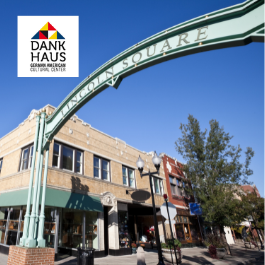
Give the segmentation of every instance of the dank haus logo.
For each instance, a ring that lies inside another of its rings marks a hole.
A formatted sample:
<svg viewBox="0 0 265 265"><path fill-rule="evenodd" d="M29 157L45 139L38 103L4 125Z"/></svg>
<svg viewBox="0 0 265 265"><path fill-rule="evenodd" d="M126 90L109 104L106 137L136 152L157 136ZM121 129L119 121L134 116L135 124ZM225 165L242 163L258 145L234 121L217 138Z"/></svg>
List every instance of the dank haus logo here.
<svg viewBox="0 0 265 265"><path fill-rule="evenodd" d="M62 63L66 61L66 52L65 39L61 33L52 25L48 21L31 39L31 71L48 71L46 72L53 71L51 72L58 71L66 71L66 63Z"/></svg>
<svg viewBox="0 0 265 265"><path fill-rule="evenodd" d="M79 16L17 16L17 77L79 77Z"/></svg>

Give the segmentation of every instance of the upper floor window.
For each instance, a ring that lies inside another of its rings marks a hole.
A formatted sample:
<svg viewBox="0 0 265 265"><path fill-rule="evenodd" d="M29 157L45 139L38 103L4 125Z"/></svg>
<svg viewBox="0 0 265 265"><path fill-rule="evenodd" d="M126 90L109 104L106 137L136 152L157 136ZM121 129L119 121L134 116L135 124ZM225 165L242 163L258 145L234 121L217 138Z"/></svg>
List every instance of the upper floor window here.
<svg viewBox="0 0 265 265"><path fill-rule="evenodd" d="M31 146L28 146L22 149L21 158L20 167L20 171L23 170L25 170L31 168L32 164L33 150L34 146L33 145L29 145Z"/></svg>
<svg viewBox="0 0 265 265"><path fill-rule="evenodd" d="M123 180L123 185L124 185L135 188L135 177L134 170L124 166L122 166Z"/></svg>
<svg viewBox="0 0 265 265"><path fill-rule="evenodd" d="M53 155L53 164L52 162L53 167L55 167L59 168L78 173L83 174L83 152L74 148L61 144L55 142L54 144Z"/></svg>
<svg viewBox="0 0 265 265"><path fill-rule="evenodd" d="M172 195L182 196L186 196L185 189L184 191L185 187L185 183L182 181L174 177L170 176L169 175L170 186Z"/></svg>
<svg viewBox="0 0 265 265"><path fill-rule="evenodd" d="M170 186L172 195L176 195L177 191L176 193L176 183L175 178L171 177L169 177L170 182Z"/></svg>
<svg viewBox="0 0 265 265"><path fill-rule="evenodd" d="M1 173L3 162L3 158L1 158L0 161L0 173Z"/></svg>
<svg viewBox="0 0 265 265"><path fill-rule="evenodd" d="M153 177L152 180L153 191L157 194L163 195L164 193L163 184L163 180L158 178Z"/></svg>
<svg viewBox="0 0 265 265"><path fill-rule="evenodd" d="M94 156L94 177L97 178L108 181L110 181L110 163L109 161L99 157Z"/></svg>

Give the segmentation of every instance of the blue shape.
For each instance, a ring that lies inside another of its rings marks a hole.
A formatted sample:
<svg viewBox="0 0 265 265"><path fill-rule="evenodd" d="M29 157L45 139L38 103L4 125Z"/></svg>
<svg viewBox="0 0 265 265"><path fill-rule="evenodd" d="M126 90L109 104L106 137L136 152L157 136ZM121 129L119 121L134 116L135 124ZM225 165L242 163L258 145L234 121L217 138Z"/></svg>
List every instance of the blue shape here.
<svg viewBox="0 0 265 265"><path fill-rule="evenodd" d="M65 39L61 34L57 31L57 39Z"/></svg>
<svg viewBox="0 0 265 265"><path fill-rule="evenodd" d="M202 215L202 210L200 206L200 204L196 203L189 203L190 210L190 214L193 215Z"/></svg>
<svg viewBox="0 0 265 265"><path fill-rule="evenodd" d="M34 39L39 39L39 31L31 38Z"/></svg>

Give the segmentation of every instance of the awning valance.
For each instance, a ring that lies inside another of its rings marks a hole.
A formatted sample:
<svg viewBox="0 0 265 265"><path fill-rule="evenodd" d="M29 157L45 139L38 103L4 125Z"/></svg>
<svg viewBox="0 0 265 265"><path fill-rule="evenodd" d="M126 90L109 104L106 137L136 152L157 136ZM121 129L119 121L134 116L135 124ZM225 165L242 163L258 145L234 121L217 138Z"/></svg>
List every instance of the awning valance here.
<svg viewBox="0 0 265 265"><path fill-rule="evenodd" d="M102 212L103 208L99 197L91 196L59 190L48 188L46 190L46 200L45 205L48 206L58 207L65 208L81 210ZM0 207L5 207L27 205L28 189L24 189L22 190L15 191L4 193L0 193ZM41 194L42 196L42 188L41 190ZM40 203L41 201L41 196L40 197Z"/></svg>

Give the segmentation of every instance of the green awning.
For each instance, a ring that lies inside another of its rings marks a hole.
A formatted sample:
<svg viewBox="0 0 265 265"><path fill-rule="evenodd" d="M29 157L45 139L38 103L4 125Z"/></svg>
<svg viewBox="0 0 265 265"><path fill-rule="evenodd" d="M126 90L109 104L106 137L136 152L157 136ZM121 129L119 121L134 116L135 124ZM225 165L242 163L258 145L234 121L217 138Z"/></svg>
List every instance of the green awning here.
<svg viewBox="0 0 265 265"><path fill-rule="evenodd" d="M48 188L46 190L46 198L45 205L48 206L65 208L81 210L103 212L103 208L99 197L91 196L59 190ZM19 206L27 204L28 188L24 190L20 190L11 192L4 193L0 193L0 207ZM42 190L41 188L40 202L41 204Z"/></svg>

